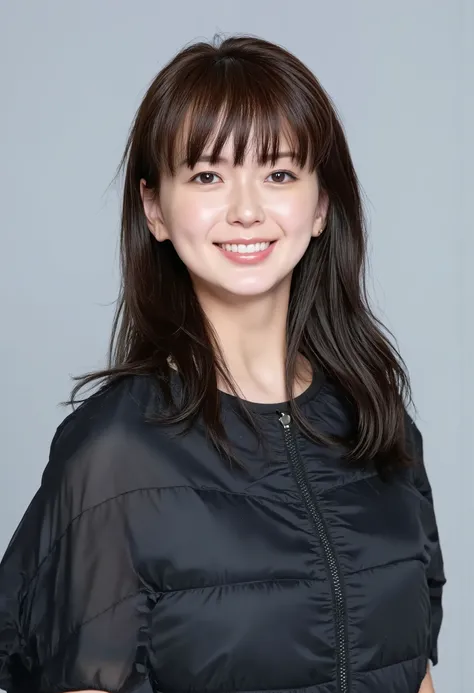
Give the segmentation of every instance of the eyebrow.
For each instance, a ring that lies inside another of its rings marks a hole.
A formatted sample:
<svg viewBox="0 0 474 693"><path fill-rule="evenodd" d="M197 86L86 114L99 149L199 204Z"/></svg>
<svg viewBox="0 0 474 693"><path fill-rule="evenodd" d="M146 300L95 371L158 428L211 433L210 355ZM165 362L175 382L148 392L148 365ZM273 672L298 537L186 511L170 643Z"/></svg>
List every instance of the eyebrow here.
<svg viewBox="0 0 474 693"><path fill-rule="evenodd" d="M291 151L283 151L281 152L277 152L276 160L287 158L296 159L296 153ZM196 163L202 163L211 161L211 155L202 155L197 161ZM230 163L228 159L219 155L215 163L222 164L226 164ZM185 159L180 162L180 166L183 166L187 164L187 159Z"/></svg>

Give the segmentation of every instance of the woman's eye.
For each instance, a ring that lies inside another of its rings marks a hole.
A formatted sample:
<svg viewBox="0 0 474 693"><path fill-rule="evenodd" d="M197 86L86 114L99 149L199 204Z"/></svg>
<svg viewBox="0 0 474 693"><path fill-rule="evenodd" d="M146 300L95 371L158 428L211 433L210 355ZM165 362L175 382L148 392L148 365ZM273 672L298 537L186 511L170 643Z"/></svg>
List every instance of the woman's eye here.
<svg viewBox="0 0 474 693"><path fill-rule="evenodd" d="M291 180L296 180L296 176L288 171L278 171L271 173L269 178L274 177L272 182L279 183L289 182L283 178L286 176L289 176Z"/></svg>
<svg viewBox="0 0 474 693"><path fill-rule="evenodd" d="M288 171L274 171L269 177L273 183L285 183L291 180L296 180L296 176ZM213 179L220 177L216 174L211 172L202 172L190 179L197 182L201 185L206 185L211 184L217 182ZM284 177L289 176L289 180L287 179Z"/></svg>
<svg viewBox="0 0 474 693"><path fill-rule="evenodd" d="M210 172L203 172L198 174L192 178L192 181L196 181L202 185L207 185L205 184L213 183L213 177L217 177L217 174ZM201 178L203 180L197 180Z"/></svg>

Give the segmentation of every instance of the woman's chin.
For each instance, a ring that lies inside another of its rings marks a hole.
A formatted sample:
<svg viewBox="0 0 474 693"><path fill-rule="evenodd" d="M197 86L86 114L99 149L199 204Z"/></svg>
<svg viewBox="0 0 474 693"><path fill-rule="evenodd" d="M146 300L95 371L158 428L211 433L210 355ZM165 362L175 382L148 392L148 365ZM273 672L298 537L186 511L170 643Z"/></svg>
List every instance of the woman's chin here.
<svg viewBox="0 0 474 693"><path fill-rule="evenodd" d="M251 281L243 281L235 282L227 281L213 285L213 292L219 297L237 301L238 300L249 300L272 296L277 296L280 292L287 295L291 281L291 275L289 275L287 283L284 279L260 281L256 281L256 277Z"/></svg>

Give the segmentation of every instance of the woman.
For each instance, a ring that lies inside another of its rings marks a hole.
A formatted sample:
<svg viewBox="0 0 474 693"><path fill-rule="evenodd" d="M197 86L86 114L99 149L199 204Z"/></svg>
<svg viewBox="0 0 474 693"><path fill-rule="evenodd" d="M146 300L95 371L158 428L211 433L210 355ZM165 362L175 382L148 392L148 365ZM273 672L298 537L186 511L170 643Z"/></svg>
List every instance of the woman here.
<svg viewBox="0 0 474 693"><path fill-rule="evenodd" d="M8 691L214 691L307 691L311 693L410 693L433 691L428 662L436 663L444 574L430 487L423 463L421 434L406 412L410 386L403 362L368 307L364 291L365 232L358 185L343 131L328 97L310 70L283 48L251 37L234 37L215 44L197 43L180 52L154 79L138 111L121 164L126 169L122 216L122 293L114 329L109 369L83 377L73 391L100 378L102 386L63 421L55 435L40 487L10 543L0 568L2 686Z"/></svg>

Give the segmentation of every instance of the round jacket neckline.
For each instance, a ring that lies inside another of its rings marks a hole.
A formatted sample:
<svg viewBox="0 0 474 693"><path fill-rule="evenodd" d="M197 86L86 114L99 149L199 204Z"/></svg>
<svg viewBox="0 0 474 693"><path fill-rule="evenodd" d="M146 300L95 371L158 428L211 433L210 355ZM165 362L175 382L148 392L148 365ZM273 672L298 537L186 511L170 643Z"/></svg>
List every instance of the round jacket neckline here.
<svg viewBox="0 0 474 693"><path fill-rule="evenodd" d="M250 411L260 414L274 414L277 412L285 411L289 405L289 401L270 403L266 403L254 402L249 400L245 400L223 391L219 389L219 395L221 403L224 408L229 407L233 409L239 408L242 401ZM313 377L310 385L294 399L295 404L299 406L303 405L314 397L320 389L324 380L324 374L320 371L313 371Z"/></svg>

